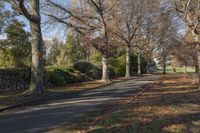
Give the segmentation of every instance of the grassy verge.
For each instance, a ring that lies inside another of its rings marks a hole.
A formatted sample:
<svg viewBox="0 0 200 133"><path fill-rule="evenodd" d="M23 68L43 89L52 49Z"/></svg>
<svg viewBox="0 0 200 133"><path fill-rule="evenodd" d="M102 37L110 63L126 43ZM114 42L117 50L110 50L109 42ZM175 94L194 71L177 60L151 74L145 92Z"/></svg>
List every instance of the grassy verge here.
<svg viewBox="0 0 200 133"><path fill-rule="evenodd" d="M176 72L174 72L173 68L170 66L169 65L166 69L166 73L185 73L185 68L183 67L177 67L175 68ZM195 73L195 68L193 67L188 67L187 69L187 73ZM159 73L162 73L163 72L163 68L159 68Z"/></svg>
<svg viewBox="0 0 200 133"><path fill-rule="evenodd" d="M51 133L57 133L72 132L77 133L81 132L98 133L200 133L200 93L197 89L196 82L192 76L176 75L169 75L164 77L161 83L155 86L144 93L135 100L122 109L118 110L114 112L110 112L110 115L103 115L105 112L105 110L109 111L110 106L119 106L122 101L118 101L102 108L102 110L91 113L86 117L85 117L71 125L65 125L49 132Z"/></svg>
<svg viewBox="0 0 200 133"><path fill-rule="evenodd" d="M46 89L44 94L40 95L38 95L26 96L22 94L25 91L23 90L12 91L0 92L0 108L4 108L9 106L19 104L25 102L34 100L48 96L51 96L61 94L67 94L79 92L84 90L88 90L103 86L109 84L111 84L109 83L104 83L97 80L93 81L85 82L69 84L65 86L61 87L48 88ZM127 80L128 79L122 78L114 78L111 83L115 83Z"/></svg>

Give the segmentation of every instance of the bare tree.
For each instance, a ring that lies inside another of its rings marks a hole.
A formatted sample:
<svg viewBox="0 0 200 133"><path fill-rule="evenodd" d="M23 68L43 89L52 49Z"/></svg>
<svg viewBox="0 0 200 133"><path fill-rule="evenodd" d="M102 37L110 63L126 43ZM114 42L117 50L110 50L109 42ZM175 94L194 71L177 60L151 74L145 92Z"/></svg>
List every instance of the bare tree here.
<svg viewBox="0 0 200 133"><path fill-rule="evenodd" d="M178 12L179 12L187 26L192 30L193 37L195 41L190 43L196 44L197 54L196 53L197 59L197 63L196 63L198 66L197 70L199 82L199 91L200 89L200 78L199 61L199 56L200 34L200 5L200 1L198 0L174 0L175 4L175 7Z"/></svg>
<svg viewBox="0 0 200 133"><path fill-rule="evenodd" d="M196 64L197 62L197 58L196 53L197 55L197 50L194 45L186 45L188 44L184 41L183 41L181 42L180 42L179 46L175 47L177 48L174 48L173 52L174 54L177 58L178 62L180 65L185 67L185 73L187 73L187 69L189 65L190 67L193 66L195 67L197 73L198 65Z"/></svg>
<svg viewBox="0 0 200 133"><path fill-rule="evenodd" d="M133 49L134 47L134 52L137 53L138 69L138 73L140 76L141 72L141 56L147 55L146 57L147 65L147 70L149 74L149 72L150 66L155 55L155 49L156 51L159 36L160 36L158 28L159 19L158 12L160 9L160 2L156 0L152 0L155 2L149 1L142 2L143 10L144 10L142 13L142 21L136 32L134 39L132 42L134 44ZM153 18L155 19L152 19Z"/></svg>
<svg viewBox="0 0 200 133"><path fill-rule="evenodd" d="M158 53L159 57L161 60L163 68L163 74L166 74L167 60L169 56L171 53L172 48L174 43L174 40L176 40L177 33L176 22L175 24L173 13L174 13L173 10L169 9L161 9L161 11L159 17L159 22L158 31L159 35L158 44Z"/></svg>
<svg viewBox="0 0 200 133"><path fill-rule="evenodd" d="M150 69L152 62L152 61L155 57L156 55L156 51L158 47L159 39L160 34L159 33L157 25L158 25L159 21L157 14L157 11L153 11L152 13L148 14L147 13L147 17L145 21L143 22L142 27L142 28L144 39L143 41L147 43L146 44L144 48L145 50L146 48L146 52L147 58L146 56L147 64L147 73L150 73ZM158 8L153 8L156 9ZM154 19L151 18L153 17Z"/></svg>
<svg viewBox="0 0 200 133"><path fill-rule="evenodd" d="M102 81L104 82L108 82L109 80L109 69L108 65L109 51L109 34L108 25L109 17L109 13L113 8L118 0L105 1L99 0L90 0L82 2L78 1L78 5L73 7L68 5L69 6L63 6L66 4L62 3L54 2L50 0L47 0L47 4L46 5L50 8L54 10L55 11L49 12L47 9L44 14L48 16L54 20L58 22L66 25L67 27L72 28L80 34L85 38L86 43L94 47L99 51L102 53Z"/></svg>
<svg viewBox="0 0 200 133"><path fill-rule="evenodd" d="M44 50L43 38L42 35L40 23L41 22L40 9L40 1L38 0L26 1L26 2L23 0L18 0L12 1L14 0L7 0L18 13L23 15L28 19L30 23L31 32L31 36L32 54L32 58L31 77L30 86L28 90L23 94L25 94L42 93L44 88L43 82L44 66L43 62L45 53Z"/></svg>
<svg viewBox="0 0 200 133"><path fill-rule="evenodd" d="M196 41L200 42L199 41L200 31L200 2L199 0L175 0L175 3L176 9L181 15L184 21L187 25L188 27L192 29L192 32L195 37L196 35Z"/></svg>
<svg viewBox="0 0 200 133"><path fill-rule="evenodd" d="M134 37L136 32L139 27L142 20L144 6L143 1L138 0L134 1L130 0L123 1L125 0L122 0L118 1L117 5L113 11L112 14L112 16L114 23L112 30L116 36L120 38L126 45L126 72L125 77L129 78L130 76L130 57L131 47L133 47L132 41Z"/></svg>
<svg viewBox="0 0 200 133"><path fill-rule="evenodd" d="M154 15L152 14L149 16L154 16L154 20L151 20L153 19L147 17L143 22L141 26L137 32L135 39L133 40L135 45L133 48L134 48L136 53L137 53L138 63L138 73L140 76L141 72L141 59L140 59L142 55L149 55L146 57L147 63L147 72L150 73L150 67L152 63L152 61L155 56L155 52L157 48L158 38L159 35L158 34L157 25L158 21Z"/></svg>

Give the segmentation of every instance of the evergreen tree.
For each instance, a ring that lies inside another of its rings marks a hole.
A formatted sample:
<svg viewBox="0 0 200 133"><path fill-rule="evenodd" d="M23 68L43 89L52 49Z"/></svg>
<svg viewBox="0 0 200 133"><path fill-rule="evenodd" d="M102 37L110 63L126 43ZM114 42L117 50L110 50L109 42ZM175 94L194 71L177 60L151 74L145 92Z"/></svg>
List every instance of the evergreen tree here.
<svg viewBox="0 0 200 133"><path fill-rule="evenodd" d="M30 37L29 33L24 30L25 25L23 23L16 21L18 20L13 20L13 22L8 25L5 30L6 36L7 34L7 39L1 41L0 45L1 49L1 54L2 52L1 58L1 62L3 62L9 66L7 67L12 67L10 66L17 67L21 67L25 66L30 65L31 52ZM8 58L5 58L6 57Z"/></svg>
<svg viewBox="0 0 200 133"><path fill-rule="evenodd" d="M88 53L88 50L82 42L81 44L80 36L76 35L78 34L73 33L69 33L67 36L67 39L65 44L61 45L60 46L60 54L57 58L58 65L71 65L78 62L83 61L85 61L87 57Z"/></svg>
<svg viewBox="0 0 200 133"><path fill-rule="evenodd" d="M60 54L60 49L61 51L60 46L63 44L57 39L53 39L50 45L51 45L49 51L47 55L46 63L49 65L57 65L57 58Z"/></svg>

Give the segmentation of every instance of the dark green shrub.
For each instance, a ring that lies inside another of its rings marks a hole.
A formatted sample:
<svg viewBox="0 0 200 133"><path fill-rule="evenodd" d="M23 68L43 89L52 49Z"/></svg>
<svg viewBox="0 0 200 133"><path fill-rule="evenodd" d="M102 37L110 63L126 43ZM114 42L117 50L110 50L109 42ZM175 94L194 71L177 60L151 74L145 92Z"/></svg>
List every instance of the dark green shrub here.
<svg viewBox="0 0 200 133"><path fill-rule="evenodd" d="M117 58L110 58L110 64L114 70L115 74L119 76L124 76L126 71L126 58L124 53L123 55L122 55ZM132 75L136 74L138 69L137 56L133 54L131 54L130 59L130 65L131 73ZM142 73L146 73L147 70L146 69L147 63L145 59L146 58L141 57L141 65Z"/></svg>
<svg viewBox="0 0 200 133"><path fill-rule="evenodd" d="M109 66L109 76L112 77L116 76L115 70L113 66Z"/></svg>
<svg viewBox="0 0 200 133"><path fill-rule="evenodd" d="M0 69L0 90L10 90L23 89L27 89L29 87L30 77L30 70L31 72L30 68L13 68L11 69Z"/></svg>
<svg viewBox="0 0 200 133"><path fill-rule="evenodd" d="M81 73L85 73L90 77L94 78L95 79L99 79L101 76L101 69L95 65L89 62L79 62L73 65L74 70L75 69L81 72Z"/></svg>
<svg viewBox="0 0 200 133"><path fill-rule="evenodd" d="M78 72L70 68L62 68L52 67L48 67L47 69L46 67L45 76L45 80L48 84L60 86L65 85L69 83L72 83L77 82L82 80L82 76L81 76L80 72Z"/></svg>
<svg viewBox="0 0 200 133"><path fill-rule="evenodd" d="M61 86L66 84L65 78L58 73L52 72L50 73L49 74L49 75L47 79L46 79L48 83L50 83L52 85L56 85Z"/></svg>
<svg viewBox="0 0 200 133"><path fill-rule="evenodd" d="M87 81L92 80L92 78L86 74L80 72L80 71L73 69L75 68L57 67L46 67L45 69L44 78L44 82L46 87L55 86L62 86L71 83ZM7 90L24 89L28 89L30 81L31 72L30 68L17 68L13 69L0 69L0 91L3 90Z"/></svg>
<svg viewBox="0 0 200 133"><path fill-rule="evenodd" d="M110 64L114 70L115 74L119 76L125 75L126 66L125 65L125 55L121 55L123 56L119 56L118 58L111 58L110 60Z"/></svg>

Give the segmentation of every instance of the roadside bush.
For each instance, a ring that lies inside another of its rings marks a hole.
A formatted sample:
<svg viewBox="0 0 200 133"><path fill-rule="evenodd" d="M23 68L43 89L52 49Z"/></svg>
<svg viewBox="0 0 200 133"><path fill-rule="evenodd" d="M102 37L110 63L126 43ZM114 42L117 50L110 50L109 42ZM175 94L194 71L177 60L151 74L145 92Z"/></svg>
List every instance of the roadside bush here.
<svg viewBox="0 0 200 133"><path fill-rule="evenodd" d="M61 86L71 83L86 81L90 80L90 78L86 75L83 74L78 71L73 69L74 68L67 68L63 67L63 68L52 67L48 67L47 69L46 67L45 74L45 78L46 84L51 85L57 86Z"/></svg>
<svg viewBox="0 0 200 133"><path fill-rule="evenodd" d="M51 85L56 85L61 86L66 84L66 82L63 76L59 76L61 75L59 73L49 72L51 73L46 72L49 73L46 75L49 75L47 79L46 77L46 79L50 86Z"/></svg>
<svg viewBox="0 0 200 133"><path fill-rule="evenodd" d="M115 75L116 75L120 76L125 75L126 66L125 65L125 55L121 55L123 56L119 56L118 58L111 58L110 60L110 64L114 70Z"/></svg>
<svg viewBox="0 0 200 133"><path fill-rule="evenodd" d="M114 70L115 74L118 76L124 76L126 71L126 58L124 54L122 55L117 58L111 58L110 60L110 64ZM137 56L133 54L131 54L130 59L130 65L131 73L132 75L136 74L138 69L137 66L138 65L137 60ZM142 57L141 60L141 65L142 73L146 73L147 71L146 69L147 63L145 59L145 58Z"/></svg>
<svg viewBox="0 0 200 133"><path fill-rule="evenodd" d="M94 79L100 79L102 74L102 70L101 66L99 67L89 62L79 62L75 64L74 63L73 68L81 72L82 73L84 73L88 75L88 76L93 78ZM114 77L116 74L115 75L115 70L113 66L111 66L113 65L109 66L109 71L110 77Z"/></svg>
<svg viewBox="0 0 200 133"><path fill-rule="evenodd" d="M28 88L30 80L30 68L17 68L13 69L0 69L0 90L9 90L24 89Z"/></svg>
<svg viewBox="0 0 200 133"><path fill-rule="evenodd" d="M89 62L77 62L79 63L75 63L73 66L73 68L81 72L82 73L84 73L88 75L88 76L93 78L94 79L99 79L101 76L101 69L95 65Z"/></svg>
<svg viewBox="0 0 200 133"><path fill-rule="evenodd" d="M111 78L116 76L115 69L113 66L109 66L109 75Z"/></svg>

